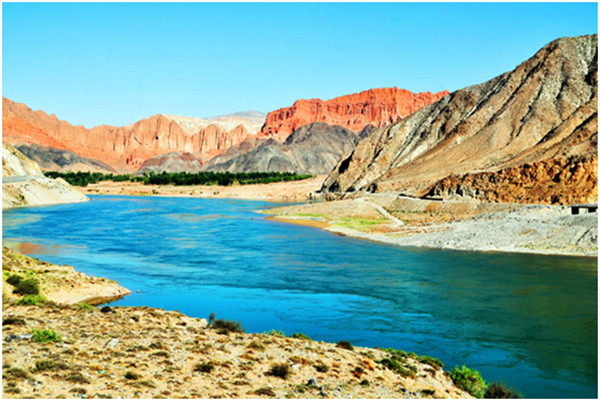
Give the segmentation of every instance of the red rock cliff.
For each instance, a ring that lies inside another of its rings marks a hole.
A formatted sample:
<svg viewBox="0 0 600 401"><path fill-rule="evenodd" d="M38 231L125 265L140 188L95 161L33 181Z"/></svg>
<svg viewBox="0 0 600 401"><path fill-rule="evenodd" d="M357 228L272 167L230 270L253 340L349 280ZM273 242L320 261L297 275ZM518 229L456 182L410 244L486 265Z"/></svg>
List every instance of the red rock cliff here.
<svg viewBox="0 0 600 401"><path fill-rule="evenodd" d="M372 89L358 93L335 98L325 101L318 99L298 100L290 107L279 109L268 114L264 125L261 130L261 135L273 137L278 140L283 141L296 129L309 123L318 121L337 125L357 131L369 124L379 127L393 123L440 99L450 92L444 91L433 94L429 92L413 93L407 90L394 88L386 88Z"/></svg>
<svg viewBox="0 0 600 401"><path fill-rule="evenodd" d="M156 115L124 127L118 127L103 125L88 129L80 125L74 126L65 121L61 121L54 115L48 115L42 111L33 111L25 105L3 98L3 115L2 119L3 143L33 143L73 152L85 157L98 159L119 170L135 170L141 166L144 161L152 157L175 151L191 153L203 159L208 159L220 154L228 148L241 142L252 134L241 124L229 130L216 123L199 128L193 132L185 131L177 122L162 115Z"/></svg>

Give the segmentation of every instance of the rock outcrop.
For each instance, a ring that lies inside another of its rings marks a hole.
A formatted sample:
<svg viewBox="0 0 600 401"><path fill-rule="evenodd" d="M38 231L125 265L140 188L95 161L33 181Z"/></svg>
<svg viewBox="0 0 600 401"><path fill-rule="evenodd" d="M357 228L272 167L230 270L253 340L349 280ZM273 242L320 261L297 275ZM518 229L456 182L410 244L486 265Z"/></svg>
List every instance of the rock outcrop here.
<svg viewBox="0 0 600 401"><path fill-rule="evenodd" d="M597 55L597 35L556 39L513 70L484 83L456 91L395 124L377 129L360 142L353 153L339 162L324 183L321 191L345 194L357 191L405 193L414 195L464 193L496 201L570 203L597 199L597 138L598 134ZM461 191L453 190L461 182ZM518 194L510 195L518 187Z"/></svg>
<svg viewBox="0 0 600 401"><path fill-rule="evenodd" d="M327 174L342 156L349 153L354 147L359 138L353 131L336 125L330 125L319 122L314 122L298 129L281 144L271 138L251 138L231 150L207 163L202 169L206 171L251 172L259 171L280 172L288 171L304 174Z"/></svg>
<svg viewBox="0 0 600 401"><path fill-rule="evenodd" d="M81 202L89 200L86 196L77 191L62 179L52 179L44 176L36 163L26 157L13 146L8 144L3 144L2 153L2 173L3 177L2 188L2 209L29 206L36 206L66 203Z"/></svg>
<svg viewBox="0 0 600 401"><path fill-rule="evenodd" d="M274 138L282 143L294 130L312 122L323 122L344 127L354 131L359 131L369 124L380 127L399 121L423 107L440 99L450 92L446 91L433 94L429 92L413 93L407 90L394 88L386 88L372 89L358 93L343 96L324 101L320 99L302 99L297 101L290 107L282 108L268 114L264 125L261 130L261 135Z"/></svg>
<svg viewBox="0 0 600 401"><path fill-rule="evenodd" d="M88 129L80 125L74 126L65 121L61 121L54 115L48 115L42 111L33 111L25 105L3 98L3 142L15 144L35 144L73 152L80 156L99 160L118 170L130 171L137 170L147 159L171 152L189 152L204 160L208 160L257 132L261 124L255 121L260 116L253 114L251 121L245 122L242 116L221 116L214 120L208 120L166 115L157 115L147 118L125 127L118 127L103 125Z"/></svg>

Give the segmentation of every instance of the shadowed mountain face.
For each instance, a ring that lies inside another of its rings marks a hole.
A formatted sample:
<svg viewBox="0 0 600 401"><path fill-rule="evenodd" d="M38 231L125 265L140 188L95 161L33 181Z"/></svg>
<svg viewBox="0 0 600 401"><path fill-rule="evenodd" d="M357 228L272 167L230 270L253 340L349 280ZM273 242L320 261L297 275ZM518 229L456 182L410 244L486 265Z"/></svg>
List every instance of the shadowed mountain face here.
<svg viewBox="0 0 600 401"><path fill-rule="evenodd" d="M367 138L361 141L351 155L340 160L324 183L322 191L343 194L357 191L408 193L415 195L468 196L484 200L532 203L570 203L597 199L597 137L598 133L597 110L597 35L555 40L513 70L484 83L456 91L395 124L374 130Z"/></svg>
<svg viewBox="0 0 600 401"><path fill-rule="evenodd" d="M38 164L42 170L49 171L70 171L75 172L79 171L98 172L114 172L111 166L98 160L82 157L73 152L57 149L47 146L43 146L35 144L20 144L15 147L26 156Z"/></svg>
<svg viewBox="0 0 600 401"><path fill-rule="evenodd" d="M200 171L203 161L197 158L193 155L189 153L172 152L162 155L156 156L145 161L137 172L138 173L148 173L152 172L156 173L167 172L183 172L196 173Z"/></svg>
<svg viewBox="0 0 600 401"><path fill-rule="evenodd" d="M282 144L270 138L252 138L231 149L224 154L212 160L201 168L205 171L254 172L258 171L279 172L287 171L299 173L316 174L327 174L343 155L348 154L354 147L358 139L354 132L339 126L316 122L304 126L298 129Z"/></svg>

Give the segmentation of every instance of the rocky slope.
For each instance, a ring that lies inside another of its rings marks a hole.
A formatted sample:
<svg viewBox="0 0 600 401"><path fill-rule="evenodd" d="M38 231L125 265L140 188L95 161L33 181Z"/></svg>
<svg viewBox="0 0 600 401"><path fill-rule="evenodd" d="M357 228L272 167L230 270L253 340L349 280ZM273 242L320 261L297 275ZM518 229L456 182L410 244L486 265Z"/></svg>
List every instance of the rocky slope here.
<svg viewBox="0 0 600 401"><path fill-rule="evenodd" d="M73 171L104 172L102 173L114 172L111 166L98 160L82 157L72 152L53 148L48 146L43 146L32 143L33 144L20 144L15 147L27 157L37 163L43 171Z"/></svg>
<svg viewBox="0 0 600 401"><path fill-rule="evenodd" d="M2 209L29 206L35 206L55 204L88 201L87 197L76 190L65 181L61 179L51 179L43 175L38 165L18 151L13 145L3 144L2 153Z"/></svg>
<svg viewBox="0 0 600 401"><path fill-rule="evenodd" d="M562 203L583 202L597 199L597 139L598 133L597 110L597 35L556 39L513 70L482 84L456 91L395 124L375 130L367 139L361 141L353 153L339 162L323 185L323 192L346 193L361 191L406 193L421 196L427 194L446 194L473 195L480 199L509 202L542 202Z"/></svg>
<svg viewBox="0 0 600 401"><path fill-rule="evenodd" d="M184 172L195 173L199 172L204 162L203 160L196 158L193 154L185 152L172 152L162 155L156 156L145 161L137 172L138 174L154 172L155 173L160 173L164 171L169 172Z"/></svg>
<svg viewBox="0 0 600 401"><path fill-rule="evenodd" d="M22 305L3 296L3 322L2 369L4 398L121 398L125 399L142 398L280 398L472 398L469 394L456 387L438 359L399 351L347 346L345 348L304 336L288 337L280 333L253 334L208 325L208 320L186 316L178 312L146 307L111 307L95 308L80 304L69 306L60 301L30 305ZM7 275L30 273L27 277L44 278L40 288L51 300L58 285L76 290L82 285L111 286L125 291L113 282L68 270L66 279L60 280L61 266L56 266L20 255L5 248L3 254L3 295L13 289L6 282ZM42 339L31 334L42 330L54 334Z"/></svg>
<svg viewBox="0 0 600 401"><path fill-rule="evenodd" d="M306 125L296 130L281 144L273 139L252 138L207 163L201 170L210 171L247 172L252 171L287 171L306 174L327 174L342 156L349 153L354 147L359 137L354 132L342 127L319 122L315 122Z"/></svg>
<svg viewBox="0 0 600 401"><path fill-rule="evenodd" d="M73 152L82 157L96 159L116 169L132 171L140 167L144 161L155 156L175 151L192 153L198 157L207 160L221 153L226 149L240 142L258 131L260 123L256 123L257 115L252 115L250 121L244 122L243 117L235 116L218 117L221 121L162 115L156 115L124 127L116 127L104 125L88 129L80 125L74 126L65 121L61 121L54 115L48 115L42 111L33 111L25 105L3 98L3 142L15 144L35 144Z"/></svg>
<svg viewBox="0 0 600 401"><path fill-rule="evenodd" d="M296 129L312 122L322 122L341 126L354 131L359 131L369 124L379 127L393 123L413 113L423 107L438 100L448 94L448 90L434 94L428 92L414 93L407 90L394 88L386 88L372 89L358 93L342 96L325 101L318 99L302 99L297 101L290 107L283 108L272 112L267 115L265 123L261 130L261 135L273 138L282 142Z"/></svg>

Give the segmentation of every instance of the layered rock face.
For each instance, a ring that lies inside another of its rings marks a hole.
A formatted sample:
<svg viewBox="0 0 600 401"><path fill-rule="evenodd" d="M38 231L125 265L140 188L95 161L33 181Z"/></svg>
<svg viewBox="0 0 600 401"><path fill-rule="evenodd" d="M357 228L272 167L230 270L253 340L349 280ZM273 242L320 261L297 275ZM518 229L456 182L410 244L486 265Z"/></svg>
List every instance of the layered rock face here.
<svg viewBox="0 0 600 401"><path fill-rule="evenodd" d="M349 153L355 146L358 137L354 132L342 127L318 122L314 122L298 129L281 144L271 138L252 138L233 148L224 154L212 160L201 168L205 171L252 172L280 172L285 171L306 174L327 174L342 156Z"/></svg>
<svg viewBox="0 0 600 401"><path fill-rule="evenodd" d="M261 135L274 138L282 143L294 130L311 122L323 122L344 127L357 132L369 124L379 127L393 123L440 99L450 92L446 91L433 94L429 92L415 93L394 87L386 88L372 89L358 93L339 97L325 101L318 99L298 100L290 107L283 108L272 112L267 115L265 123L261 130Z"/></svg>
<svg viewBox="0 0 600 401"><path fill-rule="evenodd" d="M26 157L13 146L9 144L3 144L2 153L2 173L3 177L2 190L2 209L18 207L47 205L64 203L81 202L88 200L88 198L75 189L62 179L53 179L43 176L40 167L34 162Z"/></svg>
<svg viewBox="0 0 600 401"><path fill-rule="evenodd" d="M131 171L140 167L144 161L155 156L175 151L192 153L205 160L220 154L226 149L241 142L249 136L256 133L260 124L256 122L257 115L253 120L243 124L242 117L221 116L221 121L208 120L162 115L156 115L124 127L100 126L89 129L82 126L73 126L67 122L59 120L55 115L48 115L42 111L33 111L23 104L15 103L3 97L3 143L36 144L73 152L83 157L97 159L117 169Z"/></svg>
<svg viewBox="0 0 600 401"><path fill-rule="evenodd" d="M514 69L487 82L457 91L422 109L398 123L373 131L370 136L360 142L353 153L339 162L324 183L322 190L326 192L346 193L360 191L405 193L420 196L428 194L465 194L488 200L533 203L573 203L597 199L597 140L598 133L597 56L597 35L558 39L547 45L531 58Z"/></svg>

